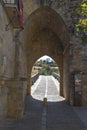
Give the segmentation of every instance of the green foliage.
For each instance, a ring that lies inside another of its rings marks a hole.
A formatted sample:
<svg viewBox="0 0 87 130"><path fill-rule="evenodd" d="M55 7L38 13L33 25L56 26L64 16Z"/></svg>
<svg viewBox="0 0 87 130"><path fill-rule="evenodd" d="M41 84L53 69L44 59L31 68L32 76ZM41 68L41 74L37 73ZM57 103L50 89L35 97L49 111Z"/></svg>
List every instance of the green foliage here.
<svg viewBox="0 0 87 130"><path fill-rule="evenodd" d="M41 68L39 73L42 75L51 75L52 73L51 68L47 65L46 65Z"/></svg>
<svg viewBox="0 0 87 130"><path fill-rule="evenodd" d="M43 75L52 75L53 72L58 73L59 73L58 69L57 68L53 68L48 65L44 65L39 71L40 74Z"/></svg>
<svg viewBox="0 0 87 130"><path fill-rule="evenodd" d="M41 68L39 69L39 73L42 75L52 75L53 71L54 72L58 73L58 68L52 67L53 64L51 62L49 63L45 61L44 60L42 65L41 63Z"/></svg>
<svg viewBox="0 0 87 130"><path fill-rule="evenodd" d="M76 13L80 18L77 23L76 26L80 32L80 30L84 30L83 31L87 30L87 1L85 1L81 3L75 11Z"/></svg>
<svg viewBox="0 0 87 130"><path fill-rule="evenodd" d="M82 34L82 38L83 42L87 42L87 0L83 0L78 7L74 10L73 14L76 18L77 17L78 20L76 21L75 26L76 30L78 33Z"/></svg>
<svg viewBox="0 0 87 130"><path fill-rule="evenodd" d="M59 71L56 63L54 62L56 61L50 61L50 59L48 57L46 60L42 60L38 61L35 63L35 67L38 68L39 73L42 75L52 75L53 71L54 72L59 74Z"/></svg>

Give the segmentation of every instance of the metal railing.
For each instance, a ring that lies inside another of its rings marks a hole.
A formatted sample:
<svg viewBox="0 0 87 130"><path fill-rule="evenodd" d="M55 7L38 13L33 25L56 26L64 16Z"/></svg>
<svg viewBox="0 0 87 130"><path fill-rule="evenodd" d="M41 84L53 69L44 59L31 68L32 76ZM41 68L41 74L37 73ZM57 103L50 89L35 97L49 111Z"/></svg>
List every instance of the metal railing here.
<svg viewBox="0 0 87 130"><path fill-rule="evenodd" d="M54 72L52 74L54 78L56 78L60 83L60 75Z"/></svg>
<svg viewBox="0 0 87 130"><path fill-rule="evenodd" d="M39 76L39 73L37 73L31 77L31 85L33 85L35 83Z"/></svg>

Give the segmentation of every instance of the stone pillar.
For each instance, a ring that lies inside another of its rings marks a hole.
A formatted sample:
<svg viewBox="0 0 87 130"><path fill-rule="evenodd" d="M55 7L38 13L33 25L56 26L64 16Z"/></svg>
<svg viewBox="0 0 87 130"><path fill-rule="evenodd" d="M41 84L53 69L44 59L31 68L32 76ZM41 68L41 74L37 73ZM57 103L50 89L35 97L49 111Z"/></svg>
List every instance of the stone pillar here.
<svg viewBox="0 0 87 130"><path fill-rule="evenodd" d="M54 58L57 64L59 68L60 76L60 90L58 94L61 96L65 95L63 93L63 55L61 54L62 55L58 55L57 54L56 59Z"/></svg>
<svg viewBox="0 0 87 130"><path fill-rule="evenodd" d="M69 66L70 68L69 61L70 61L69 57L69 53L67 52L66 52L63 58L63 83L64 89L63 87L64 96L66 99L68 103L69 101L69 90L70 84L70 80L69 77L70 79Z"/></svg>
<svg viewBox="0 0 87 130"><path fill-rule="evenodd" d="M64 96L63 91L63 67L61 65L60 70L60 96Z"/></svg>
<svg viewBox="0 0 87 130"><path fill-rule="evenodd" d="M84 54L83 52L84 56L83 60L82 64L83 62L83 67L82 80L82 105L87 107L87 45L85 45L84 48Z"/></svg>
<svg viewBox="0 0 87 130"><path fill-rule="evenodd" d="M26 81L20 80L12 79L10 80L6 80L5 83L8 89L7 102L7 117L9 117L16 118L14 117L19 118L21 118L23 116L24 108L24 98L26 93L25 89L26 91L26 86L25 88L26 84L25 86Z"/></svg>
<svg viewBox="0 0 87 130"><path fill-rule="evenodd" d="M75 81L74 76L73 72L70 76L70 100L69 98L70 105L74 106L75 102L75 82L74 79Z"/></svg>
<svg viewBox="0 0 87 130"><path fill-rule="evenodd" d="M87 107L87 72L85 71L83 75L82 88L82 105Z"/></svg>
<svg viewBox="0 0 87 130"><path fill-rule="evenodd" d="M5 81L2 79L0 79L0 119L2 119L6 116L7 108L7 96L8 90L6 86L5 85Z"/></svg>
<svg viewBox="0 0 87 130"><path fill-rule="evenodd" d="M28 75L27 86L27 95L31 95L31 84L30 79L31 81L31 77L32 76Z"/></svg>

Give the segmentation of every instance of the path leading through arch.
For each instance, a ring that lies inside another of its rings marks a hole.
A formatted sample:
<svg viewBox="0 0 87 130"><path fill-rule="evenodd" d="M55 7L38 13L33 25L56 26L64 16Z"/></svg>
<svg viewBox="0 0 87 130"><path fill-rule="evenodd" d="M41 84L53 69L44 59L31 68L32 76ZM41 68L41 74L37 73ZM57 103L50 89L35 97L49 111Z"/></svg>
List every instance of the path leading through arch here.
<svg viewBox="0 0 87 130"><path fill-rule="evenodd" d="M32 91L34 96L36 97L37 96L38 98L38 93L40 94L41 90L42 92L42 98L46 91L46 87L43 87L44 86L46 85L45 78L47 78L49 82L48 83L47 88L49 84L49 92L47 94L50 100L51 97L51 103L50 101L46 104L48 105L43 105L43 102L39 100L35 99L34 98L30 96L26 96L25 103L25 107L24 116L20 119L17 118L13 119L5 119L4 121L0 122L0 129L3 130L87 130L87 126L82 122L82 118L80 118L74 110L73 107L69 106L62 97L58 96L57 91L56 85L55 84L51 76L43 77L42 75L41 79L43 83L43 86L42 85L39 81L38 87L33 91ZM54 94L53 101L55 96L56 100L57 98L56 102L52 102L52 97L54 91ZM81 108L79 109L80 111L78 112L81 112ZM87 120L87 116L85 119ZM51 91L50 91L51 89L53 90ZM86 113L87 115L87 110ZM55 88L53 89L51 88ZM42 89L41 88L42 86Z"/></svg>

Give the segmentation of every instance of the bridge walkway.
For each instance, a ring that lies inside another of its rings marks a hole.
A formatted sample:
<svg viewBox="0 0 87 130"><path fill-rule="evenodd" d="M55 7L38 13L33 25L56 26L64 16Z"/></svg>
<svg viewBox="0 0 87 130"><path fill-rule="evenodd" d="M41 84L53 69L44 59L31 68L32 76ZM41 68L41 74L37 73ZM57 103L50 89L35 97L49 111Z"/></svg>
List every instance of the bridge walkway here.
<svg viewBox="0 0 87 130"><path fill-rule="evenodd" d="M56 85L57 81L56 82L51 75L51 78L50 76L44 77L45 76L40 76L40 80L39 78L36 84L35 82L35 86L32 86L32 96L27 96L25 102L25 106L24 115L22 119L5 119L5 120L0 122L0 130L87 130L87 125L82 121L80 117L74 109L74 108L70 106L66 103L64 98L58 95L58 93L59 87L58 89ZM45 106L42 101L44 97L45 96L46 96L48 100L47 104ZM87 110L86 113L87 115ZM54 80L55 82L54 84Z"/></svg>

